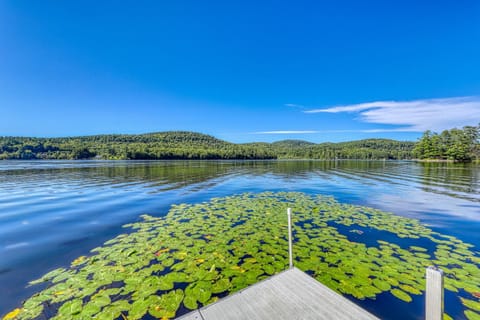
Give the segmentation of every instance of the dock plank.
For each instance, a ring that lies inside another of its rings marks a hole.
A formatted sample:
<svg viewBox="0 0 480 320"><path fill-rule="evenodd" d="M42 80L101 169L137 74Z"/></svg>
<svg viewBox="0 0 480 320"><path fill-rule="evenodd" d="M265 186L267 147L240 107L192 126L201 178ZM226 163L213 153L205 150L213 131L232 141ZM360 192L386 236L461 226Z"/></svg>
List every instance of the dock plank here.
<svg viewBox="0 0 480 320"><path fill-rule="evenodd" d="M179 318L183 320L213 320L256 319L308 319L373 320L378 318L322 284L295 267L280 273L205 307Z"/></svg>
<svg viewBox="0 0 480 320"><path fill-rule="evenodd" d="M199 310L195 310L195 311L189 313L177 319L190 320L204 320Z"/></svg>

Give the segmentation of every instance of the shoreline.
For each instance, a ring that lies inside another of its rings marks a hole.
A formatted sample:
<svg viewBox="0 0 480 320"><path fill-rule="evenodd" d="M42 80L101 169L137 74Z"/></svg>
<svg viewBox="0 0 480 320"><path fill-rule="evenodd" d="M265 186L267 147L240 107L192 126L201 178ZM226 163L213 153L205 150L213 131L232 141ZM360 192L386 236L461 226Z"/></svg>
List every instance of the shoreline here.
<svg viewBox="0 0 480 320"><path fill-rule="evenodd" d="M462 161L447 159L413 159L411 160L415 162L426 163L445 163L464 164L480 164L480 160L474 160Z"/></svg>

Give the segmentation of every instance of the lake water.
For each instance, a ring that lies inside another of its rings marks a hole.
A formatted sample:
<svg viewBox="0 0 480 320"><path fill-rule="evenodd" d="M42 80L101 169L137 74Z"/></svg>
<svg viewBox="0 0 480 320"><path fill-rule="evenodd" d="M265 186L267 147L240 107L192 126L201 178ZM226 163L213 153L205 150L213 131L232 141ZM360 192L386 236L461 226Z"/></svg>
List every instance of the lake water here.
<svg viewBox="0 0 480 320"><path fill-rule="evenodd" d="M474 245L477 252L480 248L480 165L375 161L137 161L0 161L0 298L0 315L19 305L21 301L36 291L25 287L28 282L55 268L69 265L77 256L89 254L91 249L122 232L121 225L139 220L140 215L146 213L156 216L165 215L172 204L202 202L211 198L247 192L276 191L295 191L333 196L340 202L364 205L418 219L436 231L455 236ZM381 297L375 301L367 300L359 304L386 319L398 319L403 304L386 306ZM422 317L422 299L416 299L401 319ZM458 306L449 306L447 301L446 310L456 317L461 317Z"/></svg>

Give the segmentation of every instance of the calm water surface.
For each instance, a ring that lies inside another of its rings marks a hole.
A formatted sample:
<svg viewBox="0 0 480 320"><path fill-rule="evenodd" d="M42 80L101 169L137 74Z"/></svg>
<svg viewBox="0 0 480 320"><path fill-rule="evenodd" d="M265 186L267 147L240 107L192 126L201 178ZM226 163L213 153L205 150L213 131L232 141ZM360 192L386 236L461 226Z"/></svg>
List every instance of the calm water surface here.
<svg viewBox="0 0 480 320"><path fill-rule="evenodd" d="M92 249L121 232L123 224L139 220L140 215L146 213L156 216L166 215L170 205L183 202L195 203L208 200L212 197L225 196L244 192L279 191L300 191L312 194L332 195L341 202L371 206L403 216L417 218L437 231L455 236L480 248L480 165L420 164L411 162L323 161L252 161L248 162L216 161L36 161L0 161L0 298L0 315L19 305L22 300L29 297L34 291L25 287L28 282L55 268L66 266L76 257L87 254ZM422 318L423 296L416 296L406 311L405 305L381 295L375 300L355 301L384 319ZM446 311L461 319L459 306L449 302L457 298L447 294Z"/></svg>

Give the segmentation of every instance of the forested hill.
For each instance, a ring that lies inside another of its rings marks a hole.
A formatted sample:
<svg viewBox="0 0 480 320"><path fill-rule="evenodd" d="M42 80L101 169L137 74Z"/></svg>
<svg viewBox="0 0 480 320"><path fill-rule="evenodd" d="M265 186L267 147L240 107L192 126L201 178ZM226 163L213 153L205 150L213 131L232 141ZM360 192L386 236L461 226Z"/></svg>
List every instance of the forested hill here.
<svg viewBox="0 0 480 320"><path fill-rule="evenodd" d="M181 131L173 131L133 135L103 135L57 138L4 137L0 137L0 159L168 159L411 159L414 143L382 139L374 139L337 143L327 143L317 144L300 140L287 140L271 143L256 143L236 144L221 140L205 134Z"/></svg>

